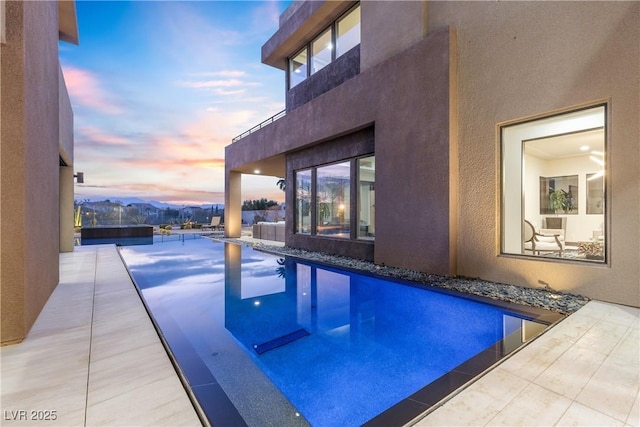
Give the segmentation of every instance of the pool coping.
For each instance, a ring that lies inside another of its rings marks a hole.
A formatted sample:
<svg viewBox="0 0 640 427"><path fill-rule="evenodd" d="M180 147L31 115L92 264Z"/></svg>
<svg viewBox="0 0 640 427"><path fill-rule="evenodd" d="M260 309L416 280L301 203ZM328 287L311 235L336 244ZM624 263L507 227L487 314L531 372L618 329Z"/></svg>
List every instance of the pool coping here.
<svg viewBox="0 0 640 427"><path fill-rule="evenodd" d="M509 352L502 351L504 339L497 342L411 395L382 412L362 425L368 427L410 424L425 416L490 371L500 363L533 342L567 316L550 310L499 300L419 282L382 275L360 269L334 265L328 262L307 259L303 257L258 248L238 242L213 239L223 244L232 244L244 246L276 256L293 258L303 263L318 265L338 272L345 271L394 282L398 284L450 295L501 308L522 316L526 319L547 325L543 331ZM117 252L171 361L201 421L205 426L220 425L248 426L224 390L202 361L198 367L190 365L187 369L209 374L211 381L206 384L193 385L180 361L185 355L178 356L166 339L156 319L149 308L138 284L118 248Z"/></svg>

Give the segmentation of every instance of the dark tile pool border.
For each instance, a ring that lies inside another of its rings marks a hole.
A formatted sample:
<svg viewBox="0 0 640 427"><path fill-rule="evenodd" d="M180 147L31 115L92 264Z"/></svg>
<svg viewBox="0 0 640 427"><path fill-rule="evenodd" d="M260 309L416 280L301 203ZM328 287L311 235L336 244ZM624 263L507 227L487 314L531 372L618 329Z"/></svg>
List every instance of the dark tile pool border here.
<svg viewBox="0 0 640 427"><path fill-rule="evenodd" d="M147 306L139 285L131 273L120 251L117 251L156 331L203 425L245 427L246 423L223 389L201 359L195 356L196 352L180 331L174 320L169 317L158 319L152 314ZM508 353L503 350L505 341L501 340L391 407L366 422L363 426L371 427L384 426L402 426L420 417L458 389L474 381L481 374L505 357L521 348L532 340L522 344ZM329 263L265 251L275 256L293 258L299 263L318 266L340 273L345 272L354 273L389 281L399 284L451 295L498 307L533 321L547 325L546 329L567 316L552 311L460 292L431 285L380 275L362 270L333 265ZM160 322L164 328L171 328L175 333L163 332L159 326ZM165 335L172 335L172 346L167 342ZM224 244L238 244L229 242L220 242Z"/></svg>
<svg viewBox="0 0 640 427"><path fill-rule="evenodd" d="M507 356L517 351L535 339L537 336L508 352L504 351L504 339L497 342L470 359L464 362L413 394L397 403L368 421L362 426L375 427L403 426L421 416L431 409L435 409L441 401L462 387L474 381L483 373ZM266 251L272 255L293 258L300 263L310 265L321 266L338 273L346 271L393 282L398 284L446 294L501 308L524 318L547 326L541 333L568 316L553 311L472 294L465 293L432 285L380 275L375 273L341 266L337 267L329 263Z"/></svg>
<svg viewBox="0 0 640 427"><path fill-rule="evenodd" d="M476 380L480 375L509 354L513 353L523 347L524 343L509 353L505 353L502 349L504 340L501 340L432 382L410 396L391 407L367 422L362 426L375 427L402 426L425 414L428 410L437 408L441 401L462 387ZM565 316L557 315L562 318Z"/></svg>

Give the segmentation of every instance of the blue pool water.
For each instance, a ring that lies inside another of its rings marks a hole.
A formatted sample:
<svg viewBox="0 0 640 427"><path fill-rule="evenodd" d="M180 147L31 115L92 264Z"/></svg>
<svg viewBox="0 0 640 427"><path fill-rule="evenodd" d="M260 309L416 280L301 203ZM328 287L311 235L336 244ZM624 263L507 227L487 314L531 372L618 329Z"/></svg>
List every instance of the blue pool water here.
<svg viewBox="0 0 640 427"><path fill-rule="evenodd" d="M522 315L491 305L444 293L406 285L289 258L282 258L236 245L200 239L159 245L123 247L121 253L153 317L202 405L217 413L233 410L225 424L276 425L353 426L364 424L487 349L494 348L508 336L519 333Z"/></svg>

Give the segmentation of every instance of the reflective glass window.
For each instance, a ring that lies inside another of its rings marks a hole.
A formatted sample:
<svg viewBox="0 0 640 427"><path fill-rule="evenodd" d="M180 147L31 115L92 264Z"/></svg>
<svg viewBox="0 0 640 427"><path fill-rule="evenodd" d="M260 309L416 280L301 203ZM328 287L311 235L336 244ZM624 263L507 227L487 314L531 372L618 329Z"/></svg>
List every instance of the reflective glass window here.
<svg viewBox="0 0 640 427"><path fill-rule="evenodd" d="M331 237L350 238L350 170L351 172L350 162L340 163L317 168L316 199L316 213L317 235L330 235Z"/></svg>
<svg viewBox="0 0 640 427"><path fill-rule="evenodd" d="M352 48L360 44L360 5L358 5L337 22L336 51L336 57L340 56Z"/></svg>
<svg viewBox="0 0 640 427"><path fill-rule="evenodd" d="M311 75L328 65L332 60L333 42L332 44L331 28L329 28L311 43Z"/></svg>
<svg viewBox="0 0 640 427"><path fill-rule="evenodd" d="M296 219L295 232L301 234L311 234L311 187L312 177L311 170L305 170L296 172L296 213L295 211Z"/></svg>
<svg viewBox="0 0 640 427"><path fill-rule="evenodd" d="M307 78L307 68L308 70L307 61L307 50L308 49L304 48L292 58L290 59L289 64L289 87L291 88L303 81Z"/></svg>
<svg viewBox="0 0 640 427"><path fill-rule="evenodd" d="M358 169L358 238L363 239L374 239L375 235L375 156L362 158L357 161Z"/></svg>

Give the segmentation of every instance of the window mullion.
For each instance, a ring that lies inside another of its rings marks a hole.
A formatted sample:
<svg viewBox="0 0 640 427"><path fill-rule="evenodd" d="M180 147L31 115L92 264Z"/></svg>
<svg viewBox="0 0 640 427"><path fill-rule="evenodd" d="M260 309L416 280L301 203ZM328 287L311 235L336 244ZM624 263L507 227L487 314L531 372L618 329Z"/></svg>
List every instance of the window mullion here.
<svg viewBox="0 0 640 427"><path fill-rule="evenodd" d="M317 168L311 168L311 201L310 206L311 224L311 228L310 235L317 235L317 220L316 216L317 210Z"/></svg>

